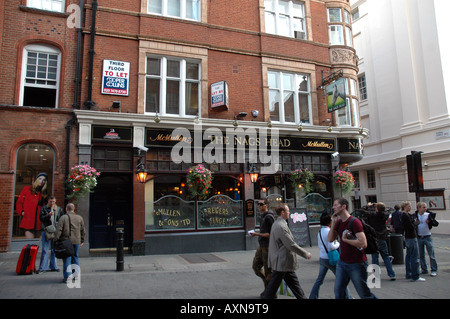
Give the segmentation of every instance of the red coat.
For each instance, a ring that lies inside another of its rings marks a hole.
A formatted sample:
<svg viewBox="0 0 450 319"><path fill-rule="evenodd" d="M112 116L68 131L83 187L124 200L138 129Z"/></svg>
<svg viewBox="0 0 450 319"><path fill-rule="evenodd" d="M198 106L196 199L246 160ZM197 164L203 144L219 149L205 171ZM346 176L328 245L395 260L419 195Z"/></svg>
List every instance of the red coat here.
<svg viewBox="0 0 450 319"><path fill-rule="evenodd" d="M20 217L23 210L24 212L23 216L19 227L23 229L30 230L41 230L41 223L39 217L41 206L38 205L42 197L41 193L39 192L35 194L31 194L31 186L25 186L22 190L17 201L16 206L16 212Z"/></svg>

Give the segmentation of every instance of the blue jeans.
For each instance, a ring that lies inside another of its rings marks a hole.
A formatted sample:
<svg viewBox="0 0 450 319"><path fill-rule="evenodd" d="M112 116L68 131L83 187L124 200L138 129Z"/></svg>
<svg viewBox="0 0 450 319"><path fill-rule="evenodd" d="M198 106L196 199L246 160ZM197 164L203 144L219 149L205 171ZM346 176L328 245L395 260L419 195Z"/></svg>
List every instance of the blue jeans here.
<svg viewBox="0 0 450 319"><path fill-rule="evenodd" d="M389 277L391 278L395 278L395 273L393 269L392 265L388 251L388 247L387 242L386 240L377 240L378 249L380 254L381 254L383 260ZM372 264L376 264L379 265L379 260L378 256L379 256L378 252L374 254L372 254Z"/></svg>
<svg viewBox="0 0 450 319"><path fill-rule="evenodd" d="M332 271L335 276L336 274L336 265L333 266L329 264L329 260L320 258L319 261L320 267L318 276L310 293L309 299L317 299L319 298L319 294L320 286L322 285L328 271L328 269ZM344 298L349 299L351 299L352 298L347 288L345 290L346 297Z"/></svg>
<svg viewBox="0 0 450 319"><path fill-rule="evenodd" d="M426 247L430 260L431 271L433 272L437 272L438 268L436 259L434 251L433 241L431 236L430 236L422 238L418 237L418 245L420 260L420 265L423 272L428 272L428 269L425 256L425 252L424 248Z"/></svg>
<svg viewBox="0 0 450 319"><path fill-rule="evenodd" d="M415 238L409 239L405 238L406 249L405 264L406 274L406 278L409 279L417 280L419 277L419 263L418 242L417 238Z"/></svg>
<svg viewBox="0 0 450 319"><path fill-rule="evenodd" d="M63 259L63 273L64 279L66 279L77 269L73 269L69 271L68 268L70 265L75 264L79 266L79 260L78 253L80 244L75 244L73 245L74 249L74 255L70 257L66 258Z"/></svg>
<svg viewBox="0 0 450 319"><path fill-rule="evenodd" d="M53 244L53 240L47 240L45 233L45 231L42 231L41 239L42 247L42 251L40 260L39 271L58 270L57 261L57 260L54 253ZM49 257L50 259L50 266L49 263Z"/></svg>
<svg viewBox="0 0 450 319"><path fill-rule="evenodd" d="M378 299L370 290L367 284L367 269L368 265L367 262L357 263L346 263L339 259L336 269L336 277L334 290L336 299L344 299L346 295L345 290L351 280L357 292L361 299Z"/></svg>

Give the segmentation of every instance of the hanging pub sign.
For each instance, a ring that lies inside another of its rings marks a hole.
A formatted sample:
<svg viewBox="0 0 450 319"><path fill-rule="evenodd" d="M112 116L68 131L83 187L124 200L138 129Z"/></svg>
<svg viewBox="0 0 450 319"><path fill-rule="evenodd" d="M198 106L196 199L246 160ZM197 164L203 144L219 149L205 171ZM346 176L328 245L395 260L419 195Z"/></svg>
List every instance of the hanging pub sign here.
<svg viewBox="0 0 450 319"><path fill-rule="evenodd" d="M327 105L328 111L329 113L345 107L346 107L346 98L345 83L346 79L345 78L341 78L326 86L327 101Z"/></svg>
<svg viewBox="0 0 450 319"><path fill-rule="evenodd" d="M227 109L228 109L228 86L226 82L227 81L222 81L211 84L211 108L214 109L223 107Z"/></svg>
<svg viewBox="0 0 450 319"><path fill-rule="evenodd" d="M102 83L101 93L106 94L124 96L129 96L130 63L121 61L109 60L103 60Z"/></svg>

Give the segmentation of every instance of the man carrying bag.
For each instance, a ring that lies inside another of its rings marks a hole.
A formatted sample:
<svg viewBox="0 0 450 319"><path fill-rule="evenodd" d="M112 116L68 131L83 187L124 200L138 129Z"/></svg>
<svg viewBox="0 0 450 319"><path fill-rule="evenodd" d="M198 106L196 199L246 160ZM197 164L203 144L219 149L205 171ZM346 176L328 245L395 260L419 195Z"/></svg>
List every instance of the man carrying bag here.
<svg viewBox="0 0 450 319"><path fill-rule="evenodd" d="M66 283L72 271L70 266L73 264L79 265L79 260L78 255L79 247L83 245L85 236L85 232L84 221L82 217L75 213L75 208L74 204L70 203L66 207L66 214L61 217L58 223L55 246L55 253L58 258L63 258L63 282Z"/></svg>

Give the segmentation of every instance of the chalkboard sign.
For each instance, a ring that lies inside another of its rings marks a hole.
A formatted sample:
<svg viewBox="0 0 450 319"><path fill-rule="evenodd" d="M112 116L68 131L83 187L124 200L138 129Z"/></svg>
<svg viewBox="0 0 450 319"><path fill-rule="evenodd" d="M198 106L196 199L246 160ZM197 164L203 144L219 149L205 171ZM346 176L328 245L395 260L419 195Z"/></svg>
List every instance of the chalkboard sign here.
<svg viewBox="0 0 450 319"><path fill-rule="evenodd" d="M290 211L290 216L288 222L289 227L294 237L295 242L300 246L304 246L308 243L311 248L311 241L309 229L308 219L306 209L296 208L291 208Z"/></svg>

